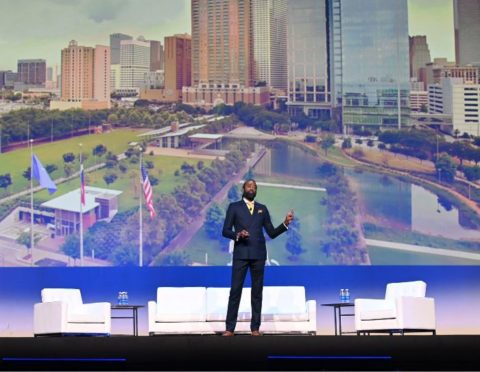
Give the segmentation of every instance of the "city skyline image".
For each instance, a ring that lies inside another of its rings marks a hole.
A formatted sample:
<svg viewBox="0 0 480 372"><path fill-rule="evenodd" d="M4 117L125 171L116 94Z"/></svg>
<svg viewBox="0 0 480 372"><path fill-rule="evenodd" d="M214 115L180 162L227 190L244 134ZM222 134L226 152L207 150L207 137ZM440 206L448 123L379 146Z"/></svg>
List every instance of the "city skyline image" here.
<svg viewBox="0 0 480 372"><path fill-rule="evenodd" d="M38 1L28 0L0 0L3 18L0 28L0 47L6 52L0 53L0 70L12 70L16 68L17 60L27 58L39 58L46 59L49 66L60 65L60 50L66 46L70 40L77 40L80 45L109 45L109 34L120 32L134 37L143 36L147 39L160 40L167 36L179 33L191 33L190 21L191 17L190 2L186 0L173 1L165 0L82 0L73 2L68 0L42 0ZM453 0L408 0L409 24L409 35L426 35L433 59L443 57L452 62L455 57L453 31Z"/></svg>

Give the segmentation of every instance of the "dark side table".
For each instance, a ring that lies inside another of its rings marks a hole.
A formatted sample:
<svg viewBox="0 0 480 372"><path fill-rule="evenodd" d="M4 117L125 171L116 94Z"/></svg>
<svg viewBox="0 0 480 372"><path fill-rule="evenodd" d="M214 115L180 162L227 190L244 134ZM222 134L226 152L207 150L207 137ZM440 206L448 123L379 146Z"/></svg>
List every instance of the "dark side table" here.
<svg viewBox="0 0 480 372"><path fill-rule="evenodd" d="M352 333L356 333L354 332L343 332L342 329L342 317L349 317L354 316L354 313L342 313L342 308L354 307L354 303L350 302L337 302L335 303L326 303L322 304L322 306L333 307L334 313L334 320L335 336L339 335L340 336L344 334Z"/></svg>
<svg viewBox="0 0 480 372"><path fill-rule="evenodd" d="M138 309L144 307L144 305L116 305L112 304L111 307L112 312L117 311L127 311L131 312L131 316L115 316L111 315L111 319L132 319L133 327L133 334L134 336L138 336Z"/></svg>

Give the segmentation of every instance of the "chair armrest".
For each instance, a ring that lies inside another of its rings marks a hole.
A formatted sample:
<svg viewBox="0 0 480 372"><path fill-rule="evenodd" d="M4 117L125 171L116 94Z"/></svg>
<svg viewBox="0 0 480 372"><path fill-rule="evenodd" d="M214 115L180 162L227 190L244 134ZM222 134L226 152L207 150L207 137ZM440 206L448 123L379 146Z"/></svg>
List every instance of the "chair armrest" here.
<svg viewBox="0 0 480 372"><path fill-rule="evenodd" d="M157 303L154 301L148 301L148 326L149 332L152 332L153 328L154 328L156 312L157 310Z"/></svg>
<svg viewBox="0 0 480 372"><path fill-rule="evenodd" d="M403 296L401 297L397 297L395 301L397 310L397 316L401 327L404 328L431 329L436 329L435 308L435 302L433 298Z"/></svg>
<svg viewBox="0 0 480 372"><path fill-rule="evenodd" d="M53 302L38 303L34 304L34 334L62 333L63 329L67 322L68 303L57 301Z"/></svg>
<svg viewBox="0 0 480 372"><path fill-rule="evenodd" d="M309 320L315 319L316 321L316 300L310 300L306 301L306 312L307 310Z"/></svg>

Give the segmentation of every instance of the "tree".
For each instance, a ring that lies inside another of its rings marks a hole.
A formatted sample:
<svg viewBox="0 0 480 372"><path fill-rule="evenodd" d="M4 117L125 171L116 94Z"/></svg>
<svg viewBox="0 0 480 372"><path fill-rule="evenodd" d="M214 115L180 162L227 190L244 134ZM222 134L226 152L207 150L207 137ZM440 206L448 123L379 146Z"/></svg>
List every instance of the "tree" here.
<svg viewBox="0 0 480 372"><path fill-rule="evenodd" d="M222 237L222 230L224 219L224 212L220 206L216 203L213 203L211 207L207 211L205 223L205 230L210 239L216 239L220 240Z"/></svg>
<svg viewBox="0 0 480 372"><path fill-rule="evenodd" d="M204 161L200 160L201 161L198 161L196 166L197 170L202 170L205 166L205 165Z"/></svg>
<svg viewBox="0 0 480 372"><path fill-rule="evenodd" d="M107 185L108 186L116 181L118 177L117 176L115 173L106 173L103 177L104 180Z"/></svg>
<svg viewBox="0 0 480 372"><path fill-rule="evenodd" d="M115 247L114 251L112 252L111 256L113 263L117 266L137 266L139 261L138 251L138 247L132 244L122 244L122 245Z"/></svg>
<svg viewBox="0 0 480 372"><path fill-rule="evenodd" d="M59 168L54 164L47 164L45 168L48 173L50 174L57 170Z"/></svg>
<svg viewBox="0 0 480 372"><path fill-rule="evenodd" d="M26 180L30 181L31 177L31 167L28 167L22 174L22 175Z"/></svg>
<svg viewBox="0 0 480 372"><path fill-rule="evenodd" d="M119 165L119 169L124 175L128 170L128 166L122 162L120 162Z"/></svg>
<svg viewBox="0 0 480 372"><path fill-rule="evenodd" d="M450 183L453 183L456 171L456 165L453 160L448 154L442 153L439 157L435 164L435 167L440 180L443 180Z"/></svg>
<svg viewBox="0 0 480 372"><path fill-rule="evenodd" d="M424 103L423 103L420 108L420 112L424 113L428 113L428 106Z"/></svg>
<svg viewBox="0 0 480 372"><path fill-rule="evenodd" d="M155 166L153 162L154 161L147 160L145 163L145 167L148 169L153 169Z"/></svg>
<svg viewBox="0 0 480 372"><path fill-rule="evenodd" d="M367 146L370 147L374 147L374 141L370 139L367 141Z"/></svg>
<svg viewBox="0 0 480 372"><path fill-rule="evenodd" d="M64 163L64 172L66 177L70 177L74 172L74 168L73 164L66 163L65 165Z"/></svg>
<svg viewBox="0 0 480 372"><path fill-rule="evenodd" d="M102 144L100 144L96 146L92 149L92 155L97 156L103 156L107 151L107 147Z"/></svg>
<svg viewBox="0 0 480 372"><path fill-rule="evenodd" d="M31 248L31 234L28 230L27 232L23 232L17 237L16 242L19 244L24 246L29 249ZM34 244L37 244L40 240L41 238L39 234L34 233Z"/></svg>
<svg viewBox="0 0 480 372"><path fill-rule="evenodd" d="M342 149L347 149L352 148L352 144L351 139L350 137L346 138L345 138L342 143Z"/></svg>
<svg viewBox="0 0 480 372"><path fill-rule="evenodd" d="M0 188L2 188L6 190L11 184L12 186L12 179L10 173L5 173L7 174L0 175Z"/></svg>
<svg viewBox="0 0 480 372"><path fill-rule="evenodd" d="M65 163L70 163L74 161L75 159L75 155L71 152L69 153L67 153L63 154L63 159Z"/></svg>
<svg viewBox="0 0 480 372"><path fill-rule="evenodd" d="M476 166L472 167L469 167L465 166L463 172L467 180L474 182L480 179L480 167Z"/></svg>
<svg viewBox="0 0 480 372"><path fill-rule="evenodd" d="M80 242L78 234L71 234L66 237L65 241L61 247L61 251L66 255L74 259L74 264L76 259L80 258Z"/></svg>
<svg viewBox="0 0 480 372"><path fill-rule="evenodd" d="M196 173L195 167L191 165L186 162L184 162L181 166L181 170L184 175L192 175Z"/></svg>
<svg viewBox="0 0 480 372"><path fill-rule="evenodd" d="M298 256L304 251L302 247L302 237L300 231L300 223L298 217L295 217L290 224L287 233L286 249L290 254L289 260L294 261L298 260Z"/></svg>
<svg viewBox="0 0 480 372"><path fill-rule="evenodd" d="M228 200L231 202L237 201L241 198L241 194L237 186L238 185L233 185L228 192Z"/></svg>
<svg viewBox="0 0 480 372"><path fill-rule="evenodd" d="M159 179L156 177L152 175L149 175L149 178L151 186L155 186L159 184Z"/></svg>

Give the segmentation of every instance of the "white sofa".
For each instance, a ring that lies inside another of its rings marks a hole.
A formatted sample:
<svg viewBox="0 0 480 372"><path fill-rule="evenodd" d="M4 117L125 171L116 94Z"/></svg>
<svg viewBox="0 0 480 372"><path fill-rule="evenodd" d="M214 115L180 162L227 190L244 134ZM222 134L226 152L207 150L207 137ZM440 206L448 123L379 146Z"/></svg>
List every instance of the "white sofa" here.
<svg viewBox="0 0 480 372"><path fill-rule="evenodd" d="M355 327L358 335L383 332L392 334L396 332L403 334L406 332L431 332L435 334L436 325L435 314L435 307L434 298L425 298L426 290L426 283L422 281L412 281L414 282L389 283L386 288L385 299L355 299Z"/></svg>
<svg viewBox="0 0 480 372"><path fill-rule="evenodd" d="M111 331L111 305L107 302L84 304L79 289L50 288L46 288L41 291L42 302L34 305L34 336L49 335L84 334L95 335L109 335Z"/></svg>
<svg viewBox="0 0 480 372"><path fill-rule="evenodd" d="M211 334L223 332L225 328L225 322L230 288L180 287L158 287L157 292L157 301L148 301L148 326L150 335L159 334ZM265 333L293 333L316 334L316 300L306 301L305 288L300 286L265 286L263 292L262 317L261 331ZM243 288L235 333L250 333L251 308L250 299L251 288Z"/></svg>

